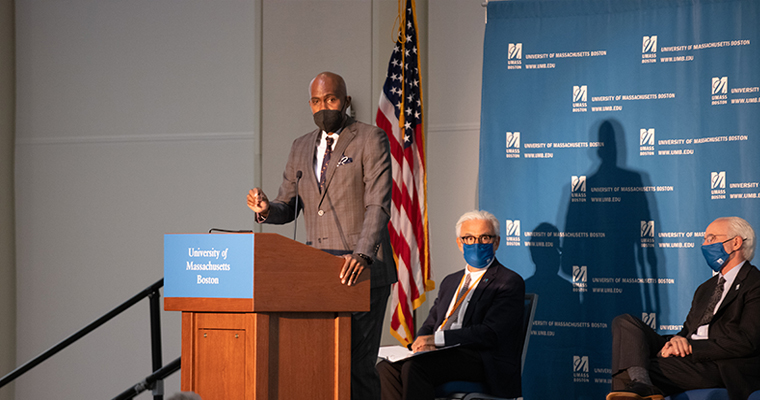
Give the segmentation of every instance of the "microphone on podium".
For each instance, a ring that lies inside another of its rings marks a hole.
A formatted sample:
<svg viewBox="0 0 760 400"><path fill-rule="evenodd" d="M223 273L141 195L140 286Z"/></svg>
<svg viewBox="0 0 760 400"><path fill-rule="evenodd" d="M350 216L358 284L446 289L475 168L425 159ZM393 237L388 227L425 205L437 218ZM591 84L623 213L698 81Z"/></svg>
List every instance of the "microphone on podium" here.
<svg viewBox="0 0 760 400"><path fill-rule="evenodd" d="M299 199L299 183L301 178L303 174L301 170L296 172L295 193L295 198L294 227L294 231L293 240L296 240L297 226L298 215Z"/></svg>

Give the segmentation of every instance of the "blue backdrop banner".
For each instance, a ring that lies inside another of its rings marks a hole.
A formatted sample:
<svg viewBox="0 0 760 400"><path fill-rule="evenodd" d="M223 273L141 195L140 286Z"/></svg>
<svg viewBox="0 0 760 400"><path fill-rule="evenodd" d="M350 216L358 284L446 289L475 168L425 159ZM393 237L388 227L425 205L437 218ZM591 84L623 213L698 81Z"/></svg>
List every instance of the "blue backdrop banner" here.
<svg viewBox="0 0 760 400"><path fill-rule="evenodd" d="M760 29L760 2L747 0L533 1L488 2L484 52L479 185L479 207L493 212L502 221L502 241L496 257L526 279L527 291L540 294L523 379L526 400L559 398L600 399L610 390L611 320L621 312L639 316L663 335L680 331L696 287L712 275L700 252L705 227L718 216L739 215L760 229L760 147L757 129L760 124Z"/></svg>

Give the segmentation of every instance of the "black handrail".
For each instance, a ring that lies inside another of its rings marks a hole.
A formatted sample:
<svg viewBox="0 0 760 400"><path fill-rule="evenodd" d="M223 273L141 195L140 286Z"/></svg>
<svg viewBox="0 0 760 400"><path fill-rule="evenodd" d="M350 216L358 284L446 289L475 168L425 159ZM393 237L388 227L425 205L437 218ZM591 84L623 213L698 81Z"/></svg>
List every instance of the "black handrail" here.
<svg viewBox="0 0 760 400"><path fill-rule="evenodd" d="M6 385L94 330L146 297L150 297L151 327L152 357L153 371L162 370L166 367L161 368L161 344L160 340L161 334L160 330L159 289L164 285L164 279L162 278L112 310L46 351L0 378L0 388ZM154 394L154 400L163 400L163 393ZM174 365L174 362L166 366Z"/></svg>
<svg viewBox="0 0 760 400"><path fill-rule="evenodd" d="M112 400L127 400L131 399L148 389L153 389L154 385L181 368L181 357L178 357L177 359L157 370L152 374L148 376L142 381L113 398Z"/></svg>
<svg viewBox="0 0 760 400"><path fill-rule="evenodd" d="M157 289L149 294L150 317L151 335L152 371L156 371L162 368L163 363L162 360L161 332L160 317L160 304L159 299L160 295ZM163 387L160 387L159 390L154 391L154 400L163 400ZM156 397L156 395L160 395L162 397Z"/></svg>

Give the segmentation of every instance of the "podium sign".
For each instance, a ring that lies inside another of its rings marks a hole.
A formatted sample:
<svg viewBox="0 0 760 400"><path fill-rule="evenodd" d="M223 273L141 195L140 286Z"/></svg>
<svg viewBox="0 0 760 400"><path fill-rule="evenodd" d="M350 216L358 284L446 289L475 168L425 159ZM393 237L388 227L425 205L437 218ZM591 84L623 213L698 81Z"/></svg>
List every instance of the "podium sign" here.
<svg viewBox="0 0 760 400"><path fill-rule="evenodd" d="M200 298L253 298L253 285L254 235L246 234L164 234L164 261L165 297Z"/></svg>

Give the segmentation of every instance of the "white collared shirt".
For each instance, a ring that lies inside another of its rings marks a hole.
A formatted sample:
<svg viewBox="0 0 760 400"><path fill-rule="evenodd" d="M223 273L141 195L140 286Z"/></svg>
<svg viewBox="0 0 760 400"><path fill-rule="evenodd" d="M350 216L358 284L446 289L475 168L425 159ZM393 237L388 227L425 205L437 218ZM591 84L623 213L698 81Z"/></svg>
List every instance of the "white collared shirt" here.
<svg viewBox="0 0 760 400"><path fill-rule="evenodd" d="M719 274L725 279L722 296L716 305L713 312L715 313L720 307L720 306L730 290L731 290L734 281L740 270L746 262L745 261L733 268L725 275ZM691 340L703 340L708 339L709 328L709 324L705 324L698 327L697 331L691 336Z"/></svg>
<svg viewBox="0 0 760 400"><path fill-rule="evenodd" d="M332 150L334 150L339 138L339 134L342 130L342 128L337 131L331 135L324 131L322 131L321 137L316 152L316 156L314 166L315 173L318 183L321 178L321 171L324 155L327 145L326 139L329 135L333 139Z"/></svg>

